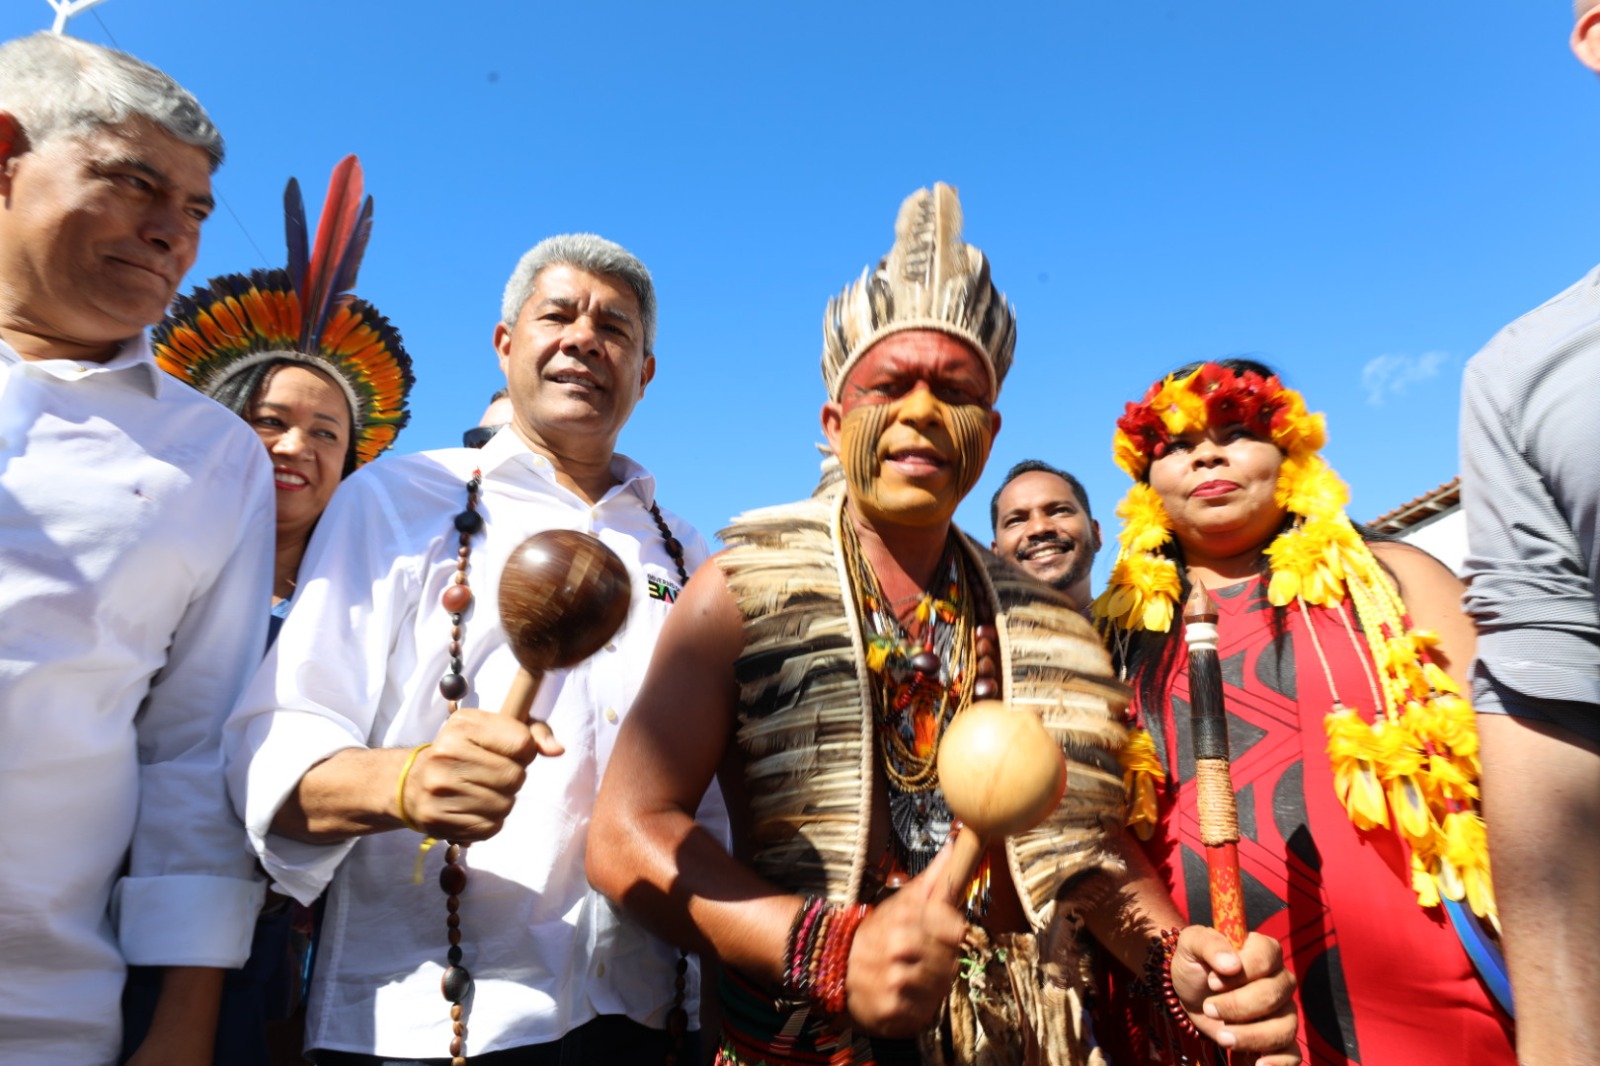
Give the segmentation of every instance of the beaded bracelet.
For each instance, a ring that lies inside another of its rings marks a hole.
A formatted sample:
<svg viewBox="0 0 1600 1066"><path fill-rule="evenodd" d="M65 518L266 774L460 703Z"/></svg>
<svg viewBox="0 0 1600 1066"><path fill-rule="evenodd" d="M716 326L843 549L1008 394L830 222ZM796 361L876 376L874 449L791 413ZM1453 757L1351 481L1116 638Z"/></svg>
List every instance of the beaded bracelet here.
<svg viewBox="0 0 1600 1066"><path fill-rule="evenodd" d="M846 1000L846 979L850 952L856 932L870 908L865 904L833 904L820 897L807 897L796 916L788 937L782 991L784 998L793 1001L813 1003L828 1014L844 1014Z"/></svg>
<svg viewBox="0 0 1600 1066"><path fill-rule="evenodd" d="M1149 998L1161 1001L1169 1014L1184 1034L1191 1037L1201 1036L1175 989L1172 976L1172 962L1180 933L1179 928L1170 928L1151 938L1141 979L1135 982L1133 991Z"/></svg>
<svg viewBox="0 0 1600 1066"><path fill-rule="evenodd" d="M857 930L869 910L868 904L859 903L835 909L835 922L830 923L821 966L821 976L814 995L826 1013L837 1016L845 1013L847 997L846 992L846 980L850 953Z"/></svg>
<svg viewBox="0 0 1600 1066"><path fill-rule="evenodd" d="M820 920L828 908L828 903L823 897L806 897L793 922L787 940L781 992L786 999L803 1001L809 998L810 988L807 971L807 963Z"/></svg>

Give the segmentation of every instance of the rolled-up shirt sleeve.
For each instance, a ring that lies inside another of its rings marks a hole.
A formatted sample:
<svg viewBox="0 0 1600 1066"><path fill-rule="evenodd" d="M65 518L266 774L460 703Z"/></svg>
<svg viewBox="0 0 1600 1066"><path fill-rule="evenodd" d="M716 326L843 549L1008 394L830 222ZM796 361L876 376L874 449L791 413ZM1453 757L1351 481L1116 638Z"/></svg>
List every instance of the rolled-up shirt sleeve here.
<svg viewBox="0 0 1600 1066"><path fill-rule="evenodd" d="M1506 700L1518 693L1535 700L1600 704L1600 612L1583 532L1593 519L1594 462L1600 461L1600 435L1592 428L1600 337L1569 336L1534 359L1517 345L1528 341L1510 328L1467 365L1463 384L1461 426L1463 504L1468 530L1466 609L1478 627L1476 698L1482 710L1519 711ZM1590 502L1581 503L1576 491L1587 476Z"/></svg>
<svg viewBox="0 0 1600 1066"><path fill-rule="evenodd" d="M210 583L188 604L173 635L163 668L156 674L135 720L140 781L139 807L126 874L116 885L112 911L121 949L130 965L237 967L245 961L264 888L225 790L221 741L224 718L257 664L265 641L275 525L270 470L257 443L246 441L251 450L236 458L245 498L234 529L215 532L233 539L233 548Z"/></svg>
<svg viewBox="0 0 1600 1066"><path fill-rule="evenodd" d="M379 712L398 626L414 611L416 576L408 567L414 562L394 545L395 519L387 496L359 472L343 484L324 513L303 560L295 602L276 641L228 721L225 737L229 791L255 852L276 889L308 905L325 889L354 842L308 844L271 831L273 819L308 770L343 749L385 746Z"/></svg>

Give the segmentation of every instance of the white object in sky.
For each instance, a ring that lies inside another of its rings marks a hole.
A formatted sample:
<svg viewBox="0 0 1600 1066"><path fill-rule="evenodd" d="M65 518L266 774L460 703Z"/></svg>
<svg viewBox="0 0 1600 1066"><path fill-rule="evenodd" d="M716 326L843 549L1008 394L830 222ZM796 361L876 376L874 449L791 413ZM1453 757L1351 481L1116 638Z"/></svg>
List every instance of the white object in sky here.
<svg viewBox="0 0 1600 1066"><path fill-rule="evenodd" d="M71 18L106 1L104 0L46 0L56 13L51 32L58 34L64 34L68 22Z"/></svg>

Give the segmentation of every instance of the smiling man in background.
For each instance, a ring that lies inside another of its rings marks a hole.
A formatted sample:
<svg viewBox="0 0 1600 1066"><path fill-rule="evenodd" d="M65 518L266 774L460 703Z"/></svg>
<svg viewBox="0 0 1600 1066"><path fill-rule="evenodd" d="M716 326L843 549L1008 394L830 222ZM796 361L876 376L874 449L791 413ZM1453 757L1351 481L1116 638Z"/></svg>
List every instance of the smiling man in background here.
<svg viewBox="0 0 1600 1066"><path fill-rule="evenodd" d="M1026 460L1011 467L991 501L992 552L1066 595L1080 611L1087 609L1093 598L1090 586L1092 564L1102 542L1099 524L1093 519L1086 490L1075 476L1039 460Z"/></svg>

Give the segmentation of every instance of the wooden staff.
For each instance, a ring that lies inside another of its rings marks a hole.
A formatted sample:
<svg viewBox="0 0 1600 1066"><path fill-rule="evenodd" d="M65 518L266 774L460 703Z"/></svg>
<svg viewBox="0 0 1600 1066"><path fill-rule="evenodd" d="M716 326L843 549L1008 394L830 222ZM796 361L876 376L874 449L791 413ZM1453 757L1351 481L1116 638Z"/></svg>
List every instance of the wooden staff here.
<svg viewBox="0 0 1600 1066"><path fill-rule="evenodd" d="M1196 583L1184 606L1184 636L1188 654L1191 718L1199 828L1207 863L1213 925L1237 948L1242 947L1248 933L1237 848L1239 838L1236 801L1231 779L1229 742L1218 651L1218 608L1202 584ZM1237 1066L1255 1062L1254 1054L1233 1052L1228 1061Z"/></svg>

